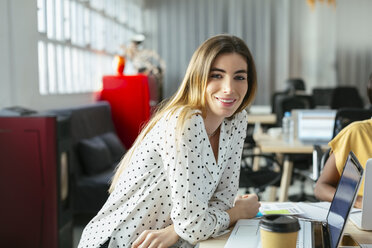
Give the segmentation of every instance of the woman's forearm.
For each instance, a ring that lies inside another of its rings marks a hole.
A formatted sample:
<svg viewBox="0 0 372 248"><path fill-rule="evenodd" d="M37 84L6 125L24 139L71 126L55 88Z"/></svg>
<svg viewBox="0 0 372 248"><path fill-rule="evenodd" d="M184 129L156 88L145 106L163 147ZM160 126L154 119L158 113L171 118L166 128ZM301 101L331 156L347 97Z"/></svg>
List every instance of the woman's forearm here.
<svg viewBox="0 0 372 248"><path fill-rule="evenodd" d="M226 211L228 213L230 220L229 226L233 226L237 221L239 218L239 214L236 208L234 207Z"/></svg>
<svg viewBox="0 0 372 248"><path fill-rule="evenodd" d="M336 189L333 185L328 184L324 183L320 183L318 182L314 190L314 194L316 198L322 201L326 201L331 202L335 193Z"/></svg>

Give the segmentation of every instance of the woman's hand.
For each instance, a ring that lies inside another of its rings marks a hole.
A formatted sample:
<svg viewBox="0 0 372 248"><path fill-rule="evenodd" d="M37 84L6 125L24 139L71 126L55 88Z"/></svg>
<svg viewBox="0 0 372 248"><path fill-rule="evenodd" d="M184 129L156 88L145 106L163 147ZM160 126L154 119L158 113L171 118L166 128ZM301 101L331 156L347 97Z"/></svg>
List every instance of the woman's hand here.
<svg viewBox="0 0 372 248"><path fill-rule="evenodd" d="M254 194L250 194L246 195L238 196L235 200L235 206L239 208L241 212L241 216L240 219L243 219L252 218L256 216L259 210L259 208L261 205L258 200L258 196Z"/></svg>
<svg viewBox="0 0 372 248"><path fill-rule="evenodd" d="M257 214L261 205L258 200L258 196L254 194L250 194L246 195L239 196L235 199L235 203L234 207L228 210L227 211L230 217L230 226L235 224L236 221L240 219L247 219L255 217Z"/></svg>
<svg viewBox="0 0 372 248"><path fill-rule="evenodd" d="M142 232L140 236L136 239L132 245L132 248L138 248L136 247L143 248L147 247L152 248L165 248L171 246L177 242L179 237L175 231L173 225L171 225L163 229L157 230L146 230Z"/></svg>

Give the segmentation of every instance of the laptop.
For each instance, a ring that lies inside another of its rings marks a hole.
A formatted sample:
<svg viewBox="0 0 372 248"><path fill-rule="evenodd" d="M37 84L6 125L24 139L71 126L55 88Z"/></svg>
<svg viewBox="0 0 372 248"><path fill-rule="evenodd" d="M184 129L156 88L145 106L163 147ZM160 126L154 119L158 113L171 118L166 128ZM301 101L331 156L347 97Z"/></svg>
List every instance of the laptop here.
<svg viewBox="0 0 372 248"><path fill-rule="evenodd" d="M372 158L370 158L367 162L365 167L364 174L364 183L363 198L362 207L361 211L351 212L349 217L352 222L360 229L365 230L372 230L372 208L370 207L372 204Z"/></svg>
<svg viewBox="0 0 372 248"><path fill-rule="evenodd" d="M297 247L301 248L318 247L324 247L337 248L341 240L342 234L351 209L353 207L363 173L363 169L354 154L351 151L347 159L333 199L332 201L325 221L317 221L306 219L299 219L301 229L298 234ZM260 219L243 219L238 221L233 229L227 242L224 248L254 248L261 247L259 224Z"/></svg>
<svg viewBox="0 0 372 248"><path fill-rule="evenodd" d="M304 143L319 144L326 144L332 139L335 119L336 114L336 110L314 109L312 110L297 110L297 136L300 141Z"/></svg>

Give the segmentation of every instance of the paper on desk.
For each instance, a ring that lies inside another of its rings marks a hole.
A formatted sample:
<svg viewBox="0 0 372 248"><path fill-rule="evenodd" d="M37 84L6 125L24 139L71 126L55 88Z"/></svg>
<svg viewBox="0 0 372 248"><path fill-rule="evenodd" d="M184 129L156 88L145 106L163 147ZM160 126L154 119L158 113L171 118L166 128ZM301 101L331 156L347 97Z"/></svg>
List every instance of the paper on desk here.
<svg viewBox="0 0 372 248"><path fill-rule="evenodd" d="M307 218L320 221L325 221L329 210L330 204L329 202L320 202L312 203L304 202L300 202L296 204L303 212L302 216L306 218Z"/></svg>
<svg viewBox="0 0 372 248"><path fill-rule="evenodd" d="M263 215L276 214L295 215L301 215L304 213L296 204L289 202L284 202L282 203L262 203L262 204L259 210Z"/></svg>
<svg viewBox="0 0 372 248"><path fill-rule="evenodd" d="M297 205L303 212L302 217L320 221L325 221L330 207L330 202L318 202L314 203L304 202L298 202ZM362 210L360 209L354 208L350 211L353 212L358 212Z"/></svg>

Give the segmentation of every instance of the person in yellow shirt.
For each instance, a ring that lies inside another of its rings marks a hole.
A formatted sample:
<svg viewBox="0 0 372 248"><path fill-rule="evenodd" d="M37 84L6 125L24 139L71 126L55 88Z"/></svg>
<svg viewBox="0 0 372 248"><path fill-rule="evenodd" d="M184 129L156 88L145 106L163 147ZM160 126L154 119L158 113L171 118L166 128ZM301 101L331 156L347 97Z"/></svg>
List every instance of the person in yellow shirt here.
<svg viewBox="0 0 372 248"><path fill-rule="evenodd" d="M368 119L363 121L357 121L352 123L346 127L331 141L328 143L331 149L331 153L317 182L314 191L315 197L320 200L325 201L332 201L341 174L344 166L344 164L350 151L353 151L361 164L364 167L368 159L372 157L372 119ZM355 207L361 208L363 195L364 181L362 183L355 203ZM372 74L370 75L367 89L372 88ZM368 89L368 97L372 105L372 91Z"/></svg>

